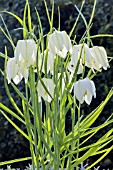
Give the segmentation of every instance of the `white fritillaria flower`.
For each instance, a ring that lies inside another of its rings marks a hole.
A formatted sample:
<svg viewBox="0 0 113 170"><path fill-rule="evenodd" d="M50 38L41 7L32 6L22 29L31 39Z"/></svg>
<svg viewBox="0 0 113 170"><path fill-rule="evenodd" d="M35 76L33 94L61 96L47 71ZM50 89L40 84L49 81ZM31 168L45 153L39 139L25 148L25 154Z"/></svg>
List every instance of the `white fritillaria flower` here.
<svg viewBox="0 0 113 170"><path fill-rule="evenodd" d="M94 63L93 68L99 71L102 67L103 68L106 70L109 66L110 67L108 62L107 55L106 51L105 51L104 47L101 47L95 46L91 48L90 48L92 55L94 59Z"/></svg>
<svg viewBox="0 0 113 170"><path fill-rule="evenodd" d="M88 105L91 103L92 97L93 95L95 99L96 95L96 90L94 82L89 79L90 78L86 78L82 80L80 80L74 83L74 92L75 96L77 99L81 104L85 101Z"/></svg>
<svg viewBox="0 0 113 170"><path fill-rule="evenodd" d="M17 73L19 73L19 67L17 63L16 64L16 59L14 58L10 58L7 63L6 72L7 77L8 79L8 83L12 82L11 81L12 78L16 85L17 83L18 85L19 81L23 80L22 79L22 75Z"/></svg>
<svg viewBox="0 0 113 170"><path fill-rule="evenodd" d="M104 48L105 47L101 47L95 46L91 48L90 49L86 43L83 44L75 45L73 47L72 53L71 60L68 65L68 69L73 73L76 68L77 63L80 56L80 62L77 75L78 74L82 73L83 67L82 63L83 64L89 68L91 68L94 72L94 69L100 71L102 67L103 68L106 70L109 66L108 60L107 58L107 54Z"/></svg>
<svg viewBox="0 0 113 170"><path fill-rule="evenodd" d="M34 40L33 39L30 39L26 40L19 40L17 43L16 49L15 50L14 55L18 64L19 61L20 63L23 58L23 62L24 61L27 68L31 66L32 64L32 66L35 65L37 52L37 46Z"/></svg>
<svg viewBox="0 0 113 170"><path fill-rule="evenodd" d="M39 103L41 99L41 96L45 101L50 102L51 102L53 97L54 97L54 90L55 86L53 80L51 79L43 78L42 80L44 84L51 95L52 97L52 99L46 90L44 88L41 82L39 80L37 87L37 89L39 97Z"/></svg>
<svg viewBox="0 0 113 170"><path fill-rule="evenodd" d="M79 49L79 56L82 49L81 57L82 61L82 62L84 65L92 69L93 69L94 61L94 59L90 49L86 43L82 44L77 45Z"/></svg>
<svg viewBox="0 0 113 170"><path fill-rule="evenodd" d="M70 72L74 73L74 72L76 68L80 53L80 50L82 46L80 45L74 45L72 49L72 53L70 62L68 63L67 67ZM77 74L81 74L83 70L82 60L80 58L80 62Z"/></svg>
<svg viewBox="0 0 113 170"><path fill-rule="evenodd" d="M14 82L16 84L17 84L21 81L24 76L25 80L27 80L29 75L29 70L28 70L30 66L34 66L36 61L37 47L35 41L31 39L32 40L19 40L17 43L17 45L14 52L14 57L9 59L7 63L6 72L8 80L8 82L9 84L12 78Z"/></svg>
<svg viewBox="0 0 113 170"><path fill-rule="evenodd" d="M64 31L58 31L56 30L49 36L48 41L48 47L49 51L54 55L52 56L58 55L63 58L65 58L68 52L72 53L72 46L70 38L66 32Z"/></svg>
<svg viewBox="0 0 113 170"><path fill-rule="evenodd" d="M77 64L79 58L80 58L80 62L77 74L81 74L83 71L83 64L88 67L92 69L93 69L93 66L94 60L91 52L90 49L86 43L83 44L75 45L73 47L72 53L71 60L68 65L68 69L73 73L75 71Z"/></svg>

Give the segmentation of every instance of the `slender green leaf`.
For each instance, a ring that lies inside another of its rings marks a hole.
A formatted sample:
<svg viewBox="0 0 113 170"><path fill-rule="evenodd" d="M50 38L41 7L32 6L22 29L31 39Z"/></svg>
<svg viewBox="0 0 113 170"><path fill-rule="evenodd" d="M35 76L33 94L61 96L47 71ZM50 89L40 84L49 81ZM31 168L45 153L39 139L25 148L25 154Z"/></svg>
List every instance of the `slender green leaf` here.
<svg viewBox="0 0 113 170"><path fill-rule="evenodd" d="M29 140L28 134L27 136L26 133L21 130L8 116L1 110L0 111L5 118L12 124L12 127L13 125L15 129L22 134L25 138Z"/></svg>
<svg viewBox="0 0 113 170"><path fill-rule="evenodd" d="M1 103L0 102L0 107L3 111L4 110L11 115L17 119L24 124L25 124L25 121L11 110L7 107Z"/></svg>
<svg viewBox="0 0 113 170"><path fill-rule="evenodd" d="M0 29L5 36L9 41L14 49L15 49L15 47L11 39L10 38L5 32L1 26L0 25Z"/></svg>
<svg viewBox="0 0 113 170"><path fill-rule="evenodd" d="M32 24L31 19L30 6L28 2L28 21L29 31L32 32Z"/></svg>
<svg viewBox="0 0 113 170"><path fill-rule="evenodd" d="M111 148L108 148L106 152L104 153L106 154L104 154L96 161L90 166L87 168L86 169L86 170L90 170L90 168L94 167L97 163L101 162L101 160L105 158L107 154L108 156L109 152L113 149L113 146L109 147Z"/></svg>
<svg viewBox="0 0 113 170"><path fill-rule="evenodd" d="M44 0L45 8L46 8L46 12L48 19L50 27L51 30L51 21L49 11L47 5L46 0Z"/></svg>
<svg viewBox="0 0 113 170"><path fill-rule="evenodd" d="M19 22L23 27L23 22L21 18L18 17L18 16L11 12L7 11L3 11L1 12L9 14L19 21Z"/></svg>
<svg viewBox="0 0 113 170"><path fill-rule="evenodd" d="M26 20L26 16L27 8L28 4L26 3L24 10L23 21L23 35L24 39L25 39L27 35L27 31Z"/></svg>
<svg viewBox="0 0 113 170"><path fill-rule="evenodd" d="M70 38L71 37L77 24L77 22L78 22L81 15L80 15L84 5L85 1L82 1L82 5L81 6L80 11L74 24L69 34Z"/></svg>
<svg viewBox="0 0 113 170"><path fill-rule="evenodd" d="M10 160L8 161L0 162L0 166L13 164L14 163L25 161L33 159L30 157L25 157L27 158L22 158Z"/></svg>

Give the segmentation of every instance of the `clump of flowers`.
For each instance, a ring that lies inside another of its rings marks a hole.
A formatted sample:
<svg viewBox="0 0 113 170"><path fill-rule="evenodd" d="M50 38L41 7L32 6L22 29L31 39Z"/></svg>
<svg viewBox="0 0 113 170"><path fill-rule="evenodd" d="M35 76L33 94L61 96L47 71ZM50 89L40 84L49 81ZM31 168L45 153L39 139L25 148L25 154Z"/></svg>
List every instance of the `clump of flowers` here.
<svg viewBox="0 0 113 170"><path fill-rule="evenodd" d="M89 157L100 154L100 158L91 165L86 166L87 170L93 167L108 153L112 150L112 147L104 149L113 139L112 134L112 130L110 130L97 141L93 144L87 145L87 141L96 133L101 129L112 123L113 121L111 117L98 127L93 128L90 126L94 123L113 94L112 88L105 100L94 110L90 114L84 118L81 113L81 106L85 101L89 106L94 96L96 99L96 86L92 78L100 71L105 70L110 67L106 51L104 47L93 46L92 44L87 44L87 39L90 39L89 34L84 36L81 45L74 40L65 31L61 31L58 29L53 30L53 22L49 15L46 2L45 1L46 10L50 24L50 31L47 35L43 36L43 32L39 15L37 10L37 14L39 22L39 38L31 39L30 33L32 33L32 27L30 15L30 7L28 1L26 1L25 12L24 17L26 17L26 10L28 10L28 23L29 29L27 28L26 19L22 20L14 15L10 13L12 15L23 25L23 39L18 41L14 51L14 57L10 59L7 55L7 49L5 49L5 74L1 71L4 75L6 88L10 101L17 111L17 113L15 113L1 103L0 106L0 111L6 118L29 142L31 157L18 159L18 161L27 160L31 160L32 164L32 169L52 169L56 170L60 169L73 170L74 168L79 169L81 164L82 169L86 168L82 164L82 162L86 161ZM22 108L20 109L12 97L8 87L10 83L14 89L22 100ZM27 130L27 134L23 131L8 117L4 111L12 115L22 123L24 124ZM72 131L68 134L66 134L65 125L66 116L69 112L71 113ZM25 83L25 96L19 91L16 85L20 83L23 79ZM6 162L0 164L1 165L7 164ZM45 41L47 45L43 45ZM16 160L12 161L16 163ZM72 29L75 27L75 24ZM77 121L75 118L76 115Z"/></svg>

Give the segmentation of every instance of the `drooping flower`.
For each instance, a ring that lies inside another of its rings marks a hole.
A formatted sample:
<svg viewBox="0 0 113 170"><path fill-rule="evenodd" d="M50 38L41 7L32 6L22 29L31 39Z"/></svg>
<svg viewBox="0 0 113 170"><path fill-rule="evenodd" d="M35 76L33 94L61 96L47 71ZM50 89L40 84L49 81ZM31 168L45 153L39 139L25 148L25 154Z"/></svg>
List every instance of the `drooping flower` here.
<svg viewBox="0 0 113 170"><path fill-rule="evenodd" d="M96 90L94 82L88 78L84 78L86 79L80 80L74 83L74 92L75 96L77 99L81 104L85 101L88 105L91 103L93 95L95 99L96 95Z"/></svg>
<svg viewBox="0 0 113 170"><path fill-rule="evenodd" d="M82 60L82 63L86 66L92 69L93 69L93 66L94 60L91 52L90 49L86 43L82 44L76 45L77 46L78 54L79 55L80 55L80 51L81 52L81 56L80 56ZM82 50L82 53L81 51Z"/></svg>
<svg viewBox="0 0 113 170"><path fill-rule="evenodd" d="M48 47L49 51L54 55L52 56L58 55L63 58L65 58L68 52L72 53L72 46L70 38L66 32L64 31L58 31L56 30L49 36L48 41Z"/></svg>
<svg viewBox="0 0 113 170"><path fill-rule="evenodd" d="M37 90L39 98L39 103L41 99L41 96L45 101L50 102L51 102L53 97L54 97L54 90L55 86L53 80L51 79L43 78L42 80L48 91L49 91L50 95L48 93L44 88L41 82L39 81L37 86Z"/></svg>
<svg viewBox="0 0 113 170"><path fill-rule="evenodd" d="M68 69L72 72L74 72L75 68L76 68L79 57L80 57L80 62L78 70L78 74L82 73L83 67L82 63L83 64L89 68L91 68L93 71L96 70L100 71L102 67L103 68L106 70L109 66L108 60L107 58L107 54L104 48L105 47L101 47L95 46L91 48L90 49L86 43L83 44L75 45L73 47L72 53L71 60L68 65Z"/></svg>
<svg viewBox="0 0 113 170"><path fill-rule="evenodd" d="M37 52L37 46L34 40L33 39L30 39L26 40L19 40L17 43L16 49L15 50L14 55L18 64L19 61L20 63L23 58L23 62L24 61L27 68L31 66L32 64L32 66L35 65Z"/></svg>
<svg viewBox="0 0 113 170"><path fill-rule="evenodd" d="M16 59L14 58L10 58L7 63L6 72L7 77L8 81L8 83L10 83L12 78L16 85L17 83L18 85L18 80L16 79L20 79L20 82L22 78L21 74L20 76L18 75L19 69L19 67L17 63L16 64Z"/></svg>
<svg viewBox="0 0 113 170"><path fill-rule="evenodd" d="M94 69L99 71L101 68L102 68L106 70L109 66L110 68L108 61L106 50L105 51L104 47L101 47L95 46L91 48L90 49L94 60L93 67Z"/></svg>
<svg viewBox="0 0 113 170"><path fill-rule="evenodd" d="M15 84L17 84L21 81L24 76L26 82L27 78L28 80L29 72L29 68L30 66L34 66L36 61L37 48L36 44L34 40L19 40L17 43L17 45L14 52L14 57L9 59L7 63L6 72L8 80L8 82L9 84L12 78Z"/></svg>
<svg viewBox="0 0 113 170"><path fill-rule="evenodd" d="M81 45L74 45L72 49L72 52L71 59L67 66L68 70L72 73L74 73L75 70L77 66L78 60L79 58ZM82 60L80 58L80 61L77 74L81 74L83 70Z"/></svg>

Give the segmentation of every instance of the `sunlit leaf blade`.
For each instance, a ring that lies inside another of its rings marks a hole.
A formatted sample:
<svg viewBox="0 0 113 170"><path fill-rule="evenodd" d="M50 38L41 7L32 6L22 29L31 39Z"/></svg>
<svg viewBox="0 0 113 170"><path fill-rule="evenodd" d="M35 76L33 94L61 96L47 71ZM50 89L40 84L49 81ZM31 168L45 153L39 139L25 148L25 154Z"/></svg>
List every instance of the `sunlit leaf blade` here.
<svg viewBox="0 0 113 170"><path fill-rule="evenodd" d="M30 6L28 2L28 21L29 31L32 32L32 24L31 19Z"/></svg>
<svg viewBox="0 0 113 170"><path fill-rule="evenodd" d="M25 161L33 159L30 157L25 157L27 158L22 158L10 160L8 161L0 162L0 166L13 164L14 163Z"/></svg>
<svg viewBox="0 0 113 170"><path fill-rule="evenodd" d="M19 22L23 27L23 23L22 19L13 13L8 11L1 11L8 14L9 14L19 21Z"/></svg>
<svg viewBox="0 0 113 170"><path fill-rule="evenodd" d="M112 149L113 151L113 146L109 147L111 148L107 148L105 153L98 159L93 163L92 164L92 165L87 168L86 169L86 170L90 170L90 168L94 167L97 163L102 162L100 161L106 157L106 154L107 156Z"/></svg>
<svg viewBox="0 0 113 170"><path fill-rule="evenodd" d="M6 33L0 25L0 29L5 36L9 41L14 49L15 49L15 47L12 41L8 35Z"/></svg>
<svg viewBox="0 0 113 170"><path fill-rule="evenodd" d="M17 119L22 123L25 124L25 121L15 113L7 107L1 103L0 104L0 108L8 113Z"/></svg>
<svg viewBox="0 0 113 170"><path fill-rule="evenodd" d="M27 8L28 4L26 4L24 9L23 22L23 34L24 40L26 38L27 34L27 29L26 22L26 18Z"/></svg>
<svg viewBox="0 0 113 170"><path fill-rule="evenodd" d="M12 127L13 125L15 129L22 134L25 138L29 140L29 137L25 134L27 133L25 133L11 120L1 109L0 111L5 118L12 124Z"/></svg>

